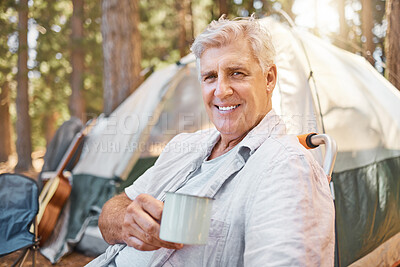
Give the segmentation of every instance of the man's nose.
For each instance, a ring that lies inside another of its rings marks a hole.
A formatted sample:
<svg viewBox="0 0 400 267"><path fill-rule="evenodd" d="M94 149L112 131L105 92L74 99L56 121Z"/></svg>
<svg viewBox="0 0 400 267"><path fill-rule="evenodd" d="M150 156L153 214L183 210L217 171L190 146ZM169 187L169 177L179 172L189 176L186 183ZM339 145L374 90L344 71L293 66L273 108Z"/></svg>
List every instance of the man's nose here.
<svg viewBox="0 0 400 267"><path fill-rule="evenodd" d="M233 91L227 78L221 75L219 75L218 78L218 80L214 94L214 95L220 99L222 99L233 94Z"/></svg>

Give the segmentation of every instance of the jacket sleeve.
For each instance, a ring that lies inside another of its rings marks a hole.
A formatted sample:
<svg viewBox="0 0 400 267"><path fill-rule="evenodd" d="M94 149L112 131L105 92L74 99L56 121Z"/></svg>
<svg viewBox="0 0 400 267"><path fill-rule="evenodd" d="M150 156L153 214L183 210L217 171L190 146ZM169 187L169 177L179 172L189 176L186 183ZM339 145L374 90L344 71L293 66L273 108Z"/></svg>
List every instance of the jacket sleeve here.
<svg viewBox="0 0 400 267"><path fill-rule="evenodd" d="M318 169L302 155L292 155L283 160L274 164L272 168L261 174L255 198L249 205L250 211L246 219L244 260L245 266L333 266L334 252L334 211L333 202L329 192L329 187L324 174L320 168Z"/></svg>

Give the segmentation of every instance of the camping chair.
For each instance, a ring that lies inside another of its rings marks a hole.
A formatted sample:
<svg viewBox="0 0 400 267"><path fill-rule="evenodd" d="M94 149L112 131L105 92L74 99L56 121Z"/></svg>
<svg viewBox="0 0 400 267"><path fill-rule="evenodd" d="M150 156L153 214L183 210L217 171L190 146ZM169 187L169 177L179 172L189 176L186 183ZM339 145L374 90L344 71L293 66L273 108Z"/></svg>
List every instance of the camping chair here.
<svg viewBox="0 0 400 267"><path fill-rule="evenodd" d="M37 236L37 230L36 217L39 208L38 199L38 185L34 180L25 176L17 174L4 173L0 175L0 257L7 255L20 249L24 249L21 254L12 266L16 266L18 262L21 267L32 249L32 266L36 266L36 256L38 248L39 240ZM33 233L28 231L33 223Z"/></svg>
<svg viewBox="0 0 400 267"><path fill-rule="evenodd" d="M316 148L320 145L325 144L325 156L323 164L323 168L324 172L327 176L328 181L333 199L335 199L333 183L331 177L336 158L337 152L337 146L335 140L326 134L308 133L309 134L298 135L299 142L307 149L312 149Z"/></svg>
<svg viewBox="0 0 400 267"><path fill-rule="evenodd" d="M332 173L336 158L337 152L337 146L335 140L326 134L308 133L309 134L298 135L299 142L307 149L312 149L317 147L323 144L325 145L325 155L323 165L323 170L327 177L331 192L333 201L335 206L335 196L333 182L331 178ZM338 242L337 231L336 218L335 221L335 262L338 264L334 266L340 266L340 258Z"/></svg>

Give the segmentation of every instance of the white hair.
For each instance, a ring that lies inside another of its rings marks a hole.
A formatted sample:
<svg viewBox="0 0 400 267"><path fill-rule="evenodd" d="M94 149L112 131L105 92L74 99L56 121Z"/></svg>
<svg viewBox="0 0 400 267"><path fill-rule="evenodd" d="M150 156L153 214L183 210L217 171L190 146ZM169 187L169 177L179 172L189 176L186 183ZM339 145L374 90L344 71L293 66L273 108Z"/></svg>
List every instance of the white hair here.
<svg viewBox="0 0 400 267"><path fill-rule="evenodd" d="M273 62L274 64L275 50L273 46L271 37L267 29L259 23L257 19L253 16L244 18L240 17L230 20L226 19L224 15L217 21L212 21L206 29L201 34L197 36L191 47L191 51L196 55L198 71L200 71L200 58L204 51L210 48L216 48L228 45L236 40L244 38L249 42L253 55L258 62L264 73Z"/></svg>

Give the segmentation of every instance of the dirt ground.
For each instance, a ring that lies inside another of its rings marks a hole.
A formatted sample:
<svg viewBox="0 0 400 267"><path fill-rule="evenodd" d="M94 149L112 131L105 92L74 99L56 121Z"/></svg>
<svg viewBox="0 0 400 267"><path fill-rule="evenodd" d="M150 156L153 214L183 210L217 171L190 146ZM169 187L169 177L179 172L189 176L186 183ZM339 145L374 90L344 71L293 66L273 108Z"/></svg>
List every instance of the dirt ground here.
<svg viewBox="0 0 400 267"><path fill-rule="evenodd" d="M36 266L40 267L45 266L61 266L65 267L78 266L83 266L89 262L94 258L92 257L88 257L84 255L77 252L73 252L72 254L66 256L60 260L60 262L53 265L42 255L38 251L37 255ZM7 267L11 266L21 253L21 251L18 251L0 258L0 267ZM32 254L30 253L27 258L23 266L32 266Z"/></svg>
<svg viewBox="0 0 400 267"><path fill-rule="evenodd" d="M92 260L95 257L89 257L77 252L73 252L72 254L68 255L63 258L57 263L53 265L50 262L50 261L38 252L37 255L36 266L83 266ZM33 169L27 172L21 173L27 176L32 178L37 179L39 173L43 165L43 161L44 151L37 151L32 153L33 163ZM8 172L13 173L14 171L14 167L17 162L17 156L12 154L9 158L8 162L0 163L0 174ZM21 251L15 252L0 258L0 267L6 267L11 266L21 253ZM23 266L32 266L32 254L30 253L27 258Z"/></svg>

